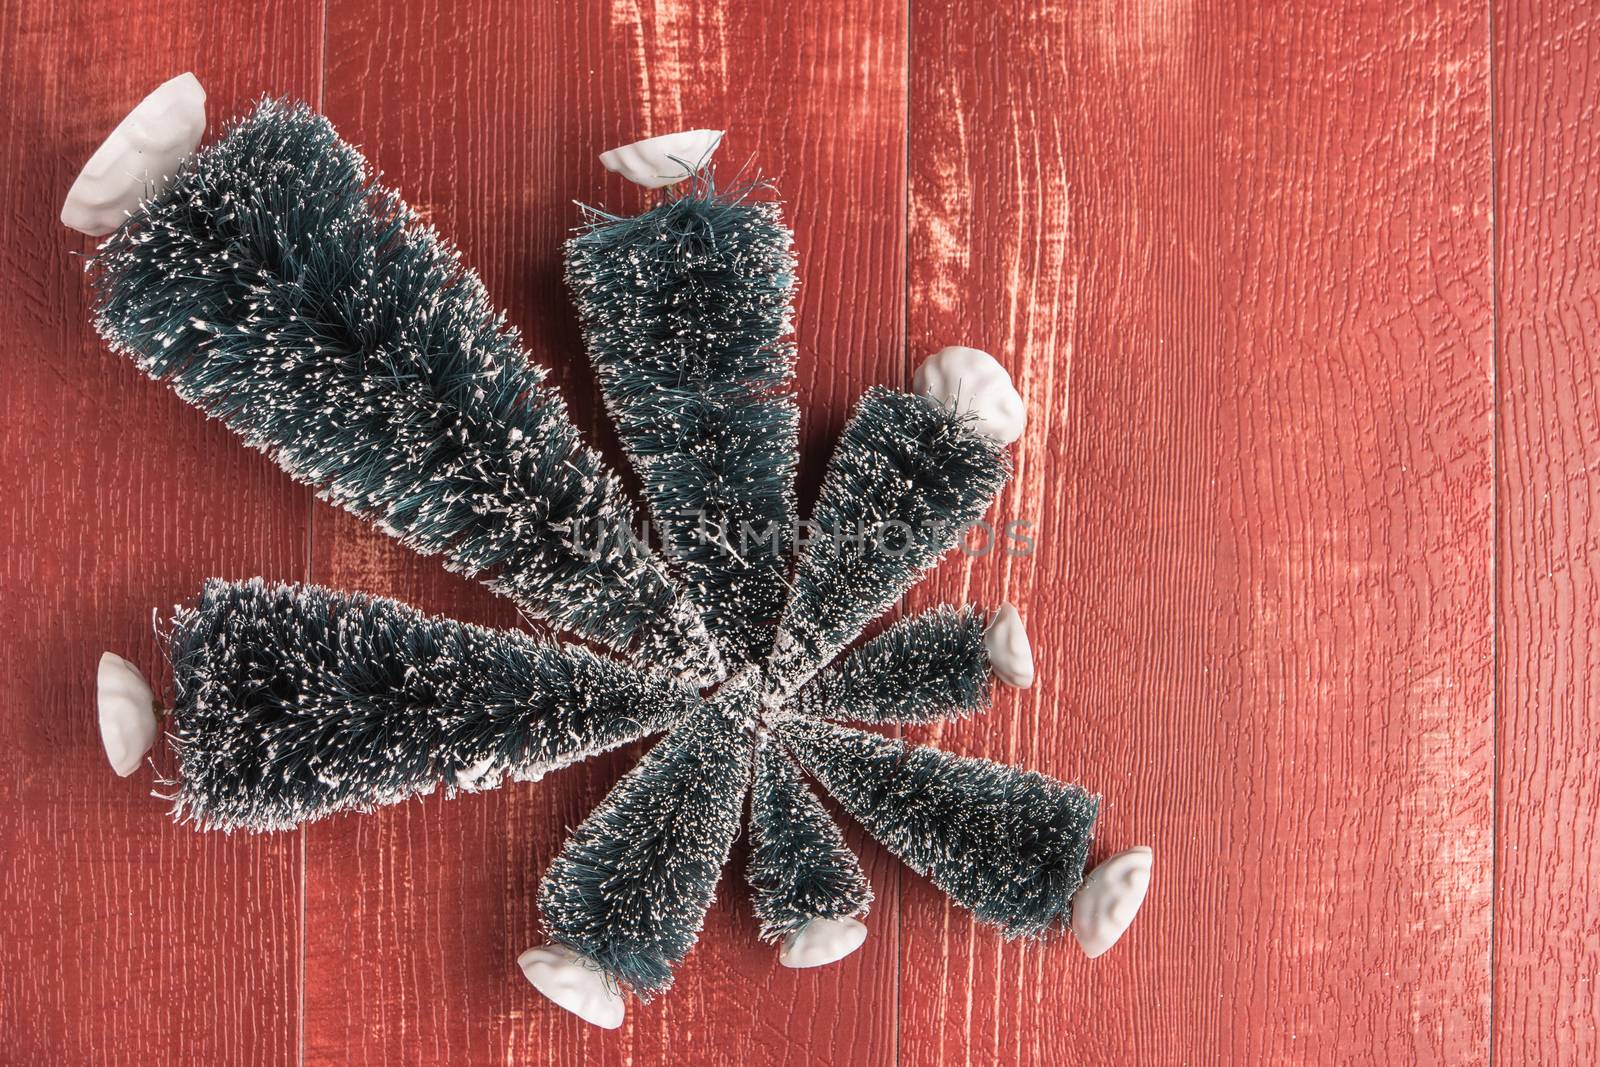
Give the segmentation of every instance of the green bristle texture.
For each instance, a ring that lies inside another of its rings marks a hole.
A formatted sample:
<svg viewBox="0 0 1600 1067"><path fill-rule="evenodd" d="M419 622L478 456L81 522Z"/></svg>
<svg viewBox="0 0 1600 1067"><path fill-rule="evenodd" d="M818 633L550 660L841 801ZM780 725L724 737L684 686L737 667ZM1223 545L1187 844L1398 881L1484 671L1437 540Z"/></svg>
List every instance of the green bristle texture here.
<svg viewBox="0 0 1600 1067"><path fill-rule="evenodd" d="M693 609L672 590L661 564L636 542L623 539L604 554L588 547L596 531L632 530L636 516L618 481L580 440L565 408L458 253L368 173L364 159L306 106L269 99L182 165L172 181L103 244L88 264L97 294L97 328L112 345L329 500L373 521L421 553L442 553L453 570L481 577L537 618L701 680L720 676L715 649Z"/></svg>
<svg viewBox="0 0 1600 1067"><path fill-rule="evenodd" d="M798 693L797 704L807 714L824 719L870 723L923 724L975 714L989 708L993 677L984 640L988 618L977 610L941 606L901 620L817 676Z"/></svg>
<svg viewBox="0 0 1600 1067"><path fill-rule="evenodd" d="M645 675L581 649L544 644L521 632L492 630L428 616L392 600L313 587L208 581L196 607L179 611L169 642L177 696L170 728L180 767L174 814L204 828L282 830L341 811L364 810L431 792L441 784L450 789L463 769L479 767L492 784L505 775L526 780L671 726L698 706L698 694L661 674Z"/></svg>
<svg viewBox="0 0 1600 1067"><path fill-rule="evenodd" d="M770 666L777 688L787 691L806 680L891 605L980 519L1009 477L1009 461L1002 446L971 429L970 420L915 395L875 387L864 394L846 426L827 469L812 520L820 530L801 555Z"/></svg>
<svg viewBox="0 0 1600 1067"><path fill-rule="evenodd" d="M840 919L865 915L872 898L872 890L858 859L847 846L840 828L801 778L791 758L779 744L767 742L757 750L750 808L751 853L747 875L763 940L775 941L819 918Z"/></svg>
<svg viewBox="0 0 1600 1067"><path fill-rule="evenodd" d="M796 279L792 238L775 203L755 200L750 186L719 192L702 173L687 192L636 217L621 218L590 210L583 230L566 243L567 273L608 410L638 473L668 556L729 661L757 660L768 651L784 595L792 539L799 416L792 392L784 391L793 374L792 308ZM766 543L741 542L741 524Z"/></svg>
<svg viewBox="0 0 1600 1067"><path fill-rule="evenodd" d="M753 696L719 696L660 742L575 831L545 875L540 892L540 905L549 938L588 957L610 976L646 1001L672 984L672 966L684 959L696 940L739 826L751 772L752 745L748 730L756 710Z"/></svg>
<svg viewBox="0 0 1600 1067"><path fill-rule="evenodd" d="M1044 776L978 758L963 757L850 728L807 719L784 719L778 731L802 764L881 844L979 918L1000 928L1008 936L1040 937L1070 922L1071 897L1081 883L1098 809L1098 798Z"/></svg>

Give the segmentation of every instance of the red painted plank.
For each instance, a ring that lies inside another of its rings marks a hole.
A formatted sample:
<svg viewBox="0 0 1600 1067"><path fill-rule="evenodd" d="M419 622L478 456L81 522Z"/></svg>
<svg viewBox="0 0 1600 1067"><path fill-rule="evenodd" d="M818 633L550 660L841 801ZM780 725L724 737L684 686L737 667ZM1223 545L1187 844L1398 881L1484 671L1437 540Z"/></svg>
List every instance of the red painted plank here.
<svg viewBox="0 0 1600 1067"><path fill-rule="evenodd" d="M1489 131L1486 18L1480 5L1093 4L928 0L912 8L910 339L918 352L957 341L988 347L1013 369L1032 411L1016 480L998 514L1036 520L1039 549L1031 558L946 566L935 594L1019 601L1035 632L1042 682L977 722L928 732L950 748L1026 763L1106 794L1099 852L1148 841L1159 857L1149 904L1126 942L1092 963L1070 945L1006 945L910 877L903 900L901 1051L903 1063L1443 1063L1485 1056L1489 1010L1491 700Z"/></svg>
<svg viewBox="0 0 1600 1067"><path fill-rule="evenodd" d="M201 835L171 822L147 772L119 781L106 766L95 727L93 676L100 651L115 648L160 677L161 656L151 629L150 609L190 597L207 575L299 577L305 568L305 492L102 345L89 325L88 293L77 254L92 246L56 221L65 191L98 142L141 96L172 75L194 69L208 90L212 116L229 114L263 91L314 92L320 48L320 14L314 6L170 1L140 5L10 4L0 14L0 98L5 99L0 277L4 279L5 388L0 393L0 526L0 630L0 967L0 1062L23 1064L288 1064L297 1061L299 850L295 838Z"/></svg>
<svg viewBox="0 0 1600 1067"><path fill-rule="evenodd" d="M364 145L392 182L461 245L589 426L602 421L560 271L559 244L577 218L573 199L632 209L641 199L598 167L596 152L633 137L689 126L726 126L725 173L751 160L787 197L803 261L800 385L812 460L818 460L854 396L867 384L899 378L902 363L905 28L901 6L882 0L857 5L849 21L806 19L789 7L754 10L723 3L647 3L609 5L337 4L330 9L326 110L347 136ZM315 827L307 837L307 1063L879 1063L891 1059L894 1039L895 875L874 851L869 866L880 894L867 947L839 968L803 974L779 969L773 949L756 941L747 895L737 872L726 878L702 940L669 995L641 1009L614 1035L595 1030L547 1005L520 977L513 958L538 937L535 887L563 838L638 754L629 752L489 796L423 803ZM391 594L466 619L515 625L508 608L347 519L316 511L315 575L318 582Z"/></svg>
<svg viewBox="0 0 1600 1067"><path fill-rule="evenodd" d="M1519 0L1495 4L1496 186L1500 441L1498 546L1500 682L1495 1054L1499 1063L1586 1064L1600 1061L1600 903L1593 882L1600 865L1600 760L1591 741L1600 731L1600 681L1593 670L1600 651L1600 567L1593 552L1600 529L1595 443L1600 437L1600 344L1600 117L1595 88L1600 76L1600 14L1581 6Z"/></svg>

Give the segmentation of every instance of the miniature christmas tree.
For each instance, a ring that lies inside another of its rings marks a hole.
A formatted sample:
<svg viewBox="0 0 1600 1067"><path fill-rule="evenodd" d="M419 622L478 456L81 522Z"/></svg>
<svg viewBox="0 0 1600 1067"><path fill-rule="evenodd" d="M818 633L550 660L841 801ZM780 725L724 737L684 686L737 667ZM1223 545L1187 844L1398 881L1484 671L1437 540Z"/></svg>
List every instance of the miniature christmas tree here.
<svg viewBox="0 0 1600 1067"><path fill-rule="evenodd" d="M872 899L872 890L857 858L849 850L837 826L801 778L799 769L783 746L767 738L758 746L750 806L751 856L747 877L754 892L754 907L761 924L760 937L771 941L797 934L814 922L846 923L864 914ZM804 965L785 958L790 966Z"/></svg>
<svg viewBox="0 0 1600 1067"><path fill-rule="evenodd" d="M988 622L977 610L940 607L903 619L843 659L834 670L820 674L800 691L796 703L810 717L840 721L917 724L967 716L988 709L991 692L991 665L988 644Z"/></svg>
<svg viewBox="0 0 1600 1067"><path fill-rule="evenodd" d="M533 616L703 682L717 681L721 667L696 612L676 594L662 567L635 538L614 537L604 553L591 552L583 540L599 531L632 531L636 516L617 479L581 440L562 403L458 254L389 190L370 178L364 159L307 107L267 100L215 143L184 160L168 184L116 230L88 262L97 295L96 326L109 343L332 502L373 520L420 553L442 553L452 569L482 578Z"/></svg>
<svg viewBox="0 0 1600 1067"><path fill-rule="evenodd" d="M175 813L205 828L286 829L342 810L366 810L431 792L436 788L478 790L509 776L522 782L668 727L699 705L698 692L660 673L647 675L578 647L553 647L519 631L497 631L426 616L390 599L254 581L208 583L196 606L177 613L169 642L178 699L171 740L179 758Z"/></svg>
<svg viewBox="0 0 1600 1067"><path fill-rule="evenodd" d="M203 827L273 830L434 790L471 791L529 778L654 732L662 738L575 832L542 880L541 903L551 943L519 958L527 978L555 1002L604 1027L622 1024L625 988L644 999L665 989L695 941L748 804L755 911L789 967L829 964L861 945L871 890L842 833L801 777L808 772L895 854L1006 935L1041 936L1068 924L1091 956L1122 934L1149 883L1149 850L1125 852L1083 878L1097 800L1044 776L844 727L839 722L919 723L987 708L992 677L1024 687L1033 679L1032 655L1017 611L935 610L903 621L829 665L981 516L1009 474L1005 447L1022 433L1022 402L1000 364L976 349L946 348L922 366L914 394L874 388L859 402L830 463L813 517L817 535L793 552L796 411L789 392L794 265L790 235L761 187L717 191L701 165L718 135L696 130L607 152L605 163L653 187L693 176L692 187L631 220L592 212L566 252L590 354L667 550L664 562L630 536L584 541L584 532L632 529L633 510L456 253L368 174L362 158L305 106L267 101L198 153L204 99L192 77L163 85L94 157L141 161L138 171L91 165L74 186L62 219L110 236L91 260L100 330L116 348L331 499L512 598L530 614L631 657L632 662L425 615L389 600L304 587L215 581L173 620L175 812ZM135 667L107 653L99 674L101 732L118 773L132 773L156 737L153 697Z"/></svg>
<svg viewBox="0 0 1600 1067"><path fill-rule="evenodd" d="M1069 918L1071 899L1082 877L1099 800L1037 774L978 759L957 757L932 748L835 725L795 718L784 721L777 731L797 757L877 840L982 920L1000 927L1008 935L1040 936Z"/></svg>
<svg viewBox="0 0 1600 1067"><path fill-rule="evenodd" d="M793 374L794 346L790 337L795 273L792 239L773 203L751 199L757 186L719 193L707 173L694 178L691 190L634 218L619 218L590 210L586 227L567 244L567 270L602 391L678 574L731 663L753 662L769 651L776 619L782 609L795 515L794 492L799 416L792 393L782 391Z"/></svg>

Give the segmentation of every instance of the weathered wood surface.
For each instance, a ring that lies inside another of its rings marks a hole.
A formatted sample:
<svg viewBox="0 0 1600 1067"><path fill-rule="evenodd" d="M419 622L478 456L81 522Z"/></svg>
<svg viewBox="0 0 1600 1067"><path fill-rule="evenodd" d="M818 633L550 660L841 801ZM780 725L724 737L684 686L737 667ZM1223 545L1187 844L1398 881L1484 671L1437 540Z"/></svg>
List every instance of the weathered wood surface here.
<svg viewBox="0 0 1600 1067"><path fill-rule="evenodd" d="M198 72L218 113L234 112L263 91L311 95L318 83L320 21L314 8L247 8L183 0L144 6L8 3L0 11L0 95L5 101L0 253L5 341L0 408L0 848L0 1062L9 1064L294 1063L298 1055L301 854L295 838L199 835L166 820L147 773L127 782L108 774L95 726L93 678L100 652L111 647L151 667L161 663L150 610L190 596L207 575L303 574L309 495L105 348L91 328L79 254L91 245L56 221L65 190L111 124L156 83L187 68ZM220 54L217 41L241 42Z"/></svg>
<svg viewBox="0 0 1600 1067"><path fill-rule="evenodd" d="M1494 4L1498 319L1498 420L1500 461L1497 468L1498 758L1494 1053L1501 1064L1600 1062L1600 795L1600 639L1600 562L1595 555L1600 531L1600 377L1600 84L1600 12L1566 4L1517 0Z"/></svg>
<svg viewBox="0 0 1600 1067"><path fill-rule="evenodd" d="M501 1063L1420 1063L1593 1061L1597 1045L1592 674L1596 313L1595 16L1537 0L1368 6L930 0L755 6L724 0L510 5L468 2L38 4L0 4L5 302L7 387L0 395L0 622L0 1062L291 1064ZM837 968L790 973L760 944L735 870L674 990L606 1035L548 1008L517 976L513 957L537 937L535 883L563 837L637 754L629 751L485 797L427 801L278 837L198 835L168 822L147 787L105 773L91 715L93 662L104 646L159 663L148 610L191 596L204 576L264 575L381 592L470 620L516 625L508 607L319 503L94 339L74 239L54 219L71 176L109 125L162 77L194 68L219 119L266 91L311 99L467 254L612 455L560 276L558 246L583 201L628 209L640 200L592 158L611 143L691 124L727 127L726 164L750 164L779 183L803 256L800 387L806 410L806 498L854 396L946 342L985 346L1010 367L1031 406L1017 476L992 518L1032 522L1033 554L953 558L912 602L1015 600L1031 620L1042 682L979 720L921 732L943 747L1032 765L1105 794L1100 853L1145 841L1159 850L1151 903L1124 945L1092 964L1067 945L1007 945L863 841L877 896L867 947Z"/></svg>

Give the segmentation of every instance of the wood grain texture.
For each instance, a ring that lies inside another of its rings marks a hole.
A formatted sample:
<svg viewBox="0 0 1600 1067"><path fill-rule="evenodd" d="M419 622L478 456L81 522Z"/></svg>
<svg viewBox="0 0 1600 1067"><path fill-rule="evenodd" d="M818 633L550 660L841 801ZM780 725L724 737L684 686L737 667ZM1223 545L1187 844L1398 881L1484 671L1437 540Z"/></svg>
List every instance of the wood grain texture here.
<svg viewBox="0 0 1600 1067"><path fill-rule="evenodd" d="M1499 312L1499 734L1495 1053L1499 1063L1588 1064L1600 1061L1600 842L1600 757L1591 741L1600 731L1600 640L1600 561L1596 557L1600 493L1595 447L1600 438L1600 343L1600 37L1600 14L1593 9L1541 2L1505 2L1494 5Z"/></svg>
<svg viewBox="0 0 1600 1067"><path fill-rule="evenodd" d="M0 196L5 381L0 411L0 1062L118 1064L875 1064L1590 1063L1598 1057L1594 643L1600 588L1593 562L1600 195L1594 172L1600 24L1593 12L1540 0L1387 4L1018 0L875 0L748 5L722 0L207 3L0 2L0 147L10 178ZM267 91L316 101L473 263L614 460L558 265L576 200L632 211L642 196L595 165L602 147L687 125L728 126L725 171L748 164L777 181L798 238L805 501L853 398L946 342L986 346L1011 368L1031 408L1015 481L991 519L1032 521L1033 554L953 558L911 602L1015 600L1030 619L1043 680L976 721L918 733L944 747L1030 765L1105 794L1098 854L1145 841L1158 849L1152 898L1126 942L1091 964L1069 944L1007 945L855 834L878 895L866 948L836 968L789 973L757 942L743 879L730 869L702 940L671 992L607 1035L555 1011L521 981L513 957L537 938L536 881L562 839L637 756L632 750L485 796L421 802L271 838L204 836L171 824L149 783L106 774L93 724L92 665L102 647L160 664L148 612L193 595L203 577L265 575L388 594L467 620L519 626L508 606L321 504L99 343L58 203L84 157L141 93L184 68L198 72L218 120Z"/></svg>
<svg viewBox="0 0 1600 1067"><path fill-rule="evenodd" d="M578 219L573 200L636 211L642 195L598 167L597 152L638 137L695 125L729 128L721 159L725 176L747 165L775 179L790 208L802 260L800 388L813 460L861 387L900 376L903 348L905 16L894 4L871 0L844 23L777 8L752 18L736 4L663 2L518 6L489 3L339 4L330 9L326 111L425 215L461 245L598 441L615 445L603 421L560 270L559 244ZM636 750L568 770L544 782L453 802L439 800L313 828L307 837L307 1062L365 1064L498 1062L775 1064L882 1063L894 1054L895 872L878 858L869 867L881 895L868 947L838 969L800 974L777 967L774 947L757 942L738 849L702 938L669 994L647 1007L632 1006L625 1029L607 1035L550 1006L522 980L513 960L540 939L535 900L538 879L566 836L638 755ZM318 509L314 575L320 583L387 593L460 618L512 625L513 612L354 523Z"/></svg>
<svg viewBox="0 0 1600 1067"><path fill-rule="evenodd" d="M96 730L93 677L101 650L116 649L160 679L162 660L151 626L151 608L193 596L205 577L303 574L306 494L103 345L91 329L79 254L92 246L56 222L65 191L98 142L141 96L175 73L192 68L208 88L212 113L229 114L263 91L311 93L319 75L319 19L314 7L181 1L135 10L113 5L6 4L0 11L0 95L5 102L0 254L6 346L0 404L0 629L0 999L0 1062L11 1064L287 1064L297 1061L299 859L294 838L200 835L169 820L146 772L125 782L108 773ZM214 41L273 43L219 55Z"/></svg>
<svg viewBox="0 0 1600 1067"><path fill-rule="evenodd" d="M1033 519L1039 548L1029 559L983 559L945 569L926 599L1016 600L1031 620L1042 683L976 722L928 732L944 746L1041 768L1106 795L1098 852L1149 842L1158 856L1152 895L1128 941L1091 963L1069 945L1005 945L916 879L903 894L902 1063L1457 1063L1484 1057L1489 1009L1491 696L1489 135L1486 16L1476 5L1063 4L946 0L915 4L912 24L910 338L918 352L957 342L988 347L1010 366L1031 408L1015 481L996 517Z"/></svg>

